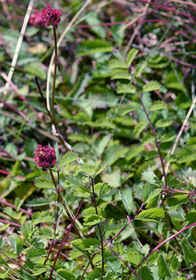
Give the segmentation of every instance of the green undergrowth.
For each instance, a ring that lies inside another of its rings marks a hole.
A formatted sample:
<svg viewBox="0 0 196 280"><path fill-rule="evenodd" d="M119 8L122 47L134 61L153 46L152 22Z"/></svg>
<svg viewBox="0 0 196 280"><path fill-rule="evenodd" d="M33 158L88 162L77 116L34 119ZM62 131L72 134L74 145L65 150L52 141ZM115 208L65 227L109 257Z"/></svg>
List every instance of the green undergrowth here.
<svg viewBox="0 0 196 280"><path fill-rule="evenodd" d="M10 17L5 18L1 12L2 25L0 29L4 48L0 50L1 71L0 156L0 279L23 279L27 280L42 279L81 279L178 280L195 279L196 251L196 219L195 198L196 178L195 95L195 43L192 39L194 35L195 5L173 1L169 4L140 1L124 1L120 4L116 1L82 1L57 1L54 7L62 12L61 21L56 29L58 40L77 12L81 12L67 31L58 49L57 63L51 69L50 62L55 43L53 29L31 24L27 26L15 68L11 86L5 89L5 74L9 71L23 20L29 3L25 0L20 8L14 3L9 3L7 12ZM33 157L37 145L49 145L55 149L57 159L54 167L43 172L37 165ZM43 10L46 4L35 0L33 13ZM128 24L134 19L133 26ZM86 2L86 8L81 11ZM18 17L12 15L15 11ZM50 112L47 106L49 100Z"/></svg>

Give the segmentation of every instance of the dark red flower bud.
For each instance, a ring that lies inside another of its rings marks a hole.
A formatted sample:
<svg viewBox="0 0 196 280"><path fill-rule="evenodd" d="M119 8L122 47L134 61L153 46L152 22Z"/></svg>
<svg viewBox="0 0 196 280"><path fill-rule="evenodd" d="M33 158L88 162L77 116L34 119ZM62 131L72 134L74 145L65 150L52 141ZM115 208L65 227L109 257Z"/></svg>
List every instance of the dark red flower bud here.
<svg viewBox="0 0 196 280"><path fill-rule="evenodd" d="M61 21L60 17L62 14L61 12L56 9L51 9L51 5L47 6L42 10L42 14L41 18L43 23L47 25L45 26L48 26L52 25L53 27L57 27L59 22Z"/></svg>
<svg viewBox="0 0 196 280"><path fill-rule="evenodd" d="M54 149L47 146L38 145L37 149L34 152L34 159L39 167L42 167L42 170L45 171L49 168L53 168L55 163L56 163L56 153Z"/></svg>

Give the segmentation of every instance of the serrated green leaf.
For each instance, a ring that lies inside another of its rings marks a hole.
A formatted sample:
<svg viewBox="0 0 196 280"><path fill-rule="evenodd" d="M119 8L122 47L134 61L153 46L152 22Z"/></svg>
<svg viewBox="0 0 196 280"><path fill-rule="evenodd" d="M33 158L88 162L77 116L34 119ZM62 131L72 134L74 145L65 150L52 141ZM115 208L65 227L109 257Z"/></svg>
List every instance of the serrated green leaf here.
<svg viewBox="0 0 196 280"><path fill-rule="evenodd" d="M140 110L141 108L141 104L136 102L133 102L129 103L120 107L119 108L119 112L123 115L124 115L133 111Z"/></svg>
<svg viewBox="0 0 196 280"><path fill-rule="evenodd" d="M141 278L143 280L154 280L154 278L153 278L151 270L147 267L141 267L139 270L138 274Z"/></svg>
<svg viewBox="0 0 196 280"><path fill-rule="evenodd" d="M150 107L150 111L155 111L167 109L167 105L164 101L160 100L156 101L154 101L152 105Z"/></svg>
<svg viewBox="0 0 196 280"><path fill-rule="evenodd" d="M188 200L188 196L190 195L186 194L181 194L183 195L176 195L172 197L167 198L167 203L169 207L174 207L172 206L180 205L187 202Z"/></svg>
<svg viewBox="0 0 196 280"><path fill-rule="evenodd" d="M37 258L44 256L48 255L47 254L47 251L42 248L38 248L38 247L36 248L31 248L26 255L28 259Z"/></svg>
<svg viewBox="0 0 196 280"><path fill-rule="evenodd" d="M61 268L56 271L57 275L57 276L61 277L60 278L60 279L71 280L76 279L73 273L67 269Z"/></svg>
<svg viewBox="0 0 196 280"><path fill-rule="evenodd" d="M4 224L0 229L0 232L5 230L10 226L9 222L8 224Z"/></svg>
<svg viewBox="0 0 196 280"><path fill-rule="evenodd" d="M47 189L55 189L53 182L45 178L39 178L34 184L37 188L42 189L40 188Z"/></svg>
<svg viewBox="0 0 196 280"><path fill-rule="evenodd" d="M163 217L164 217L165 213L163 209L157 208L150 208L152 209L144 210L141 212L139 214L136 218L138 220L143 220L145 221L153 219L158 220Z"/></svg>
<svg viewBox="0 0 196 280"><path fill-rule="evenodd" d="M104 221L104 219L101 215L93 214L89 214L91 215L86 215L84 218L84 226L93 226L100 223Z"/></svg>
<svg viewBox="0 0 196 280"><path fill-rule="evenodd" d="M119 168L115 168L113 172L109 173L106 173L102 175L102 181L109 184L111 186L115 188L119 187L121 183L121 175L120 170Z"/></svg>
<svg viewBox="0 0 196 280"><path fill-rule="evenodd" d="M108 195L111 190L111 186L107 185L109 184L103 183L98 183L94 185L94 189L96 194L97 194L99 198L103 198L108 196Z"/></svg>
<svg viewBox="0 0 196 280"><path fill-rule="evenodd" d="M75 188L73 192L73 195L77 197L89 197L91 195L91 191L88 189L82 186L79 186Z"/></svg>
<svg viewBox="0 0 196 280"><path fill-rule="evenodd" d="M121 94L128 93L132 93L132 94L136 93L136 87L135 89L134 85L128 84L118 84L116 89L117 93Z"/></svg>
<svg viewBox="0 0 196 280"><path fill-rule="evenodd" d="M142 91L144 92L148 92L152 91L159 90L161 86L160 85L157 81L151 81L149 82L143 86Z"/></svg>
<svg viewBox="0 0 196 280"><path fill-rule="evenodd" d="M39 264L41 265L37 265L36 268L35 267L32 275L37 276L42 274L48 270L48 269L45 265Z"/></svg>
<svg viewBox="0 0 196 280"><path fill-rule="evenodd" d="M116 69L118 70L113 70L115 71L111 72L111 78L115 80L115 79L120 80L118 79L130 80L128 81L132 80L132 77L127 70L120 69Z"/></svg>
<svg viewBox="0 0 196 280"><path fill-rule="evenodd" d="M171 136L166 134L163 134L160 138L161 143L164 143L173 141L176 137L175 135Z"/></svg>
<svg viewBox="0 0 196 280"><path fill-rule="evenodd" d="M136 68L134 72L135 77L139 77L143 72L143 71L146 67L148 63L145 61L141 61L143 62L138 63Z"/></svg>
<svg viewBox="0 0 196 280"><path fill-rule="evenodd" d="M121 69L127 69L128 68L127 63L122 60L118 59L114 59L110 60L108 65L110 69L111 68L121 68L119 69L123 68Z"/></svg>
<svg viewBox="0 0 196 280"><path fill-rule="evenodd" d="M14 211L11 207L7 207L4 209L4 213L8 215L10 217L16 220L19 220L21 217L23 213L21 212L18 213Z"/></svg>
<svg viewBox="0 0 196 280"><path fill-rule="evenodd" d="M76 153L71 152L67 152L63 157L61 160L60 165L60 167L66 166L66 165L71 163L77 160L78 156Z"/></svg>
<svg viewBox="0 0 196 280"><path fill-rule="evenodd" d="M115 123L119 124L123 126L134 126L135 124L134 120L128 116L123 116L125 115L118 117L116 117L113 119ZM130 131L129 134L130 136Z"/></svg>
<svg viewBox="0 0 196 280"><path fill-rule="evenodd" d="M34 224L30 221L28 221L24 223L23 224L20 228L20 231L19 232L23 235L24 239L24 240L28 242L28 244L32 244L36 238L36 237L39 232L39 228L37 226L33 225Z"/></svg>
<svg viewBox="0 0 196 280"><path fill-rule="evenodd" d="M101 273L100 269L96 268L94 269L87 275L86 280L96 280L101 279L100 276L101 278Z"/></svg>
<svg viewBox="0 0 196 280"><path fill-rule="evenodd" d="M125 255L124 253L124 260L127 261L131 262L134 266L136 266L140 263L143 258L142 254L136 250L132 248L128 248L128 250L127 250Z"/></svg>
<svg viewBox="0 0 196 280"><path fill-rule="evenodd" d="M150 193L150 194L146 200L143 202L147 202L146 203L153 199L161 193L162 189L163 188L158 188L156 189Z"/></svg>
<svg viewBox="0 0 196 280"><path fill-rule="evenodd" d="M129 68L132 63L135 57L138 53L138 50L134 49L132 49L128 52L127 57L127 64Z"/></svg>
<svg viewBox="0 0 196 280"><path fill-rule="evenodd" d="M189 225L195 222L196 220L196 210L192 210L194 211L190 211L185 217L186 222L188 222L188 226Z"/></svg>
<svg viewBox="0 0 196 280"><path fill-rule="evenodd" d="M162 120L158 120L155 125L155 127L160 128L164 127L168 127L172 125L173 122L172 121L168 121L164 120L160 119Z"/></svg>
<svg viewBox="0 0 196 280"><path fill-rule="evenodd" d="M41 227L40 230L39 234L37 236L38 238L50 240L48 239L54 239L55 237L54 233L49 228Z"/></svg>
<svg viewBox="0 0 196 280"><path fill-rule="evenodd" d="M170 280L171 278L171 272L167 263L164 257L162 257L164 256L160 254L158 257L157 261L158 265L158 272L160 279L164 279L165 277L169 277Z"/></svg>
<svg viewBox="0 0 196 280"><path fill-rule="evenodd" d="M187 239L183 238L181 242L182 249L184 254L185 262L188 264L186 265L190 265L192 261L193 262L196 263L196 253L195 248L193 249L189 243Z"/></svg>
<svg viewBox="0 0 196 280"><path fill-rule="evenodd" d="M138 123L134 129L133 132L135 134L136 138L138 138L140 134L147 126L148 125L146 121L142 121Z"/></svg>
<svg viewBox="0 0 196 280"><path fill-rule="evenodd" d="M94 238L89 238L87 239L77 239L72 241L71 244L79 250L83 252L91 250L94 248L96 248L100 245L100 241L98 239Z"/></svg>
<svg viewBox="0 0 196 280"><path fill-rule="evenodd" d="M78 167L76 171L75 175L81 172L86 174L87 175L91 177L94 177L101 173L105 168L106 167L105 164L102 164L101 161L97 161L94 165L90 164L84 164Z"/></svg>
<svg viewBox="0 0 196 280"><path fill-rule="evenodd" d="M49 211L42 211L40 212L35 212L32 217L32 221L33 225L41 223L51 223L53 219L50 213L47 212Z"/></svg>
<svg viewBox="0 0 196 280"><path fill-rule="evenodd" d="M130 215L131 212L133 207L133 203L132 190L129 188L127 188L125 189L121 191L120 190L120 195L123 202L125 208L128 214Z"/></svg>
<svg viewBox="0 0 196 280"><path fill-rule="evenodd" d="M159 185L158 177L157 177L151 167L150 166L147 170L142 173L142 179L149 183L150 184L155 185Z"/></svg>
<svg viewBox="0 0 196 280"><path fill-rule="evenodd" d="M148 61L149 65L151 68L160 69L164 68L168 65L169 61L169 59L165 56L166 57L162 56L161 56L158 54L156 55L152 56L154 57L149 57Z"/></svg>

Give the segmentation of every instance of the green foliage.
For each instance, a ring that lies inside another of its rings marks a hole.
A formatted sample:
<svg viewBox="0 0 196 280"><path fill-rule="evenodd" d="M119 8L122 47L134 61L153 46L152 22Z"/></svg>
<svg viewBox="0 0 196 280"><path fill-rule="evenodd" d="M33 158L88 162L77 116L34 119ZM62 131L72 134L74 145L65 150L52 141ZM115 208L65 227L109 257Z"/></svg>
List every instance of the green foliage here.
<svg viewBox="0 0 196 280"><path fill-rule="evenodd" d="M14 54L26 9L26 3L7 3L3 7L6 17L1 15L2 48L0 52L1 71L0 154L0 217L0 278L32 280L39 279L108 279L176 280L195 279L196 247L195 223L196 219L195 200L196 174L195 167L196 130L195 113L188 110L194 101L195 61L195 49L192 40L194 32L194 11L182 1L174 1L168 6L166 2L160 8L152 1L147 5L141 1L125 1L119 5L116 1L65 1L54 4L62 13L61 21L55 29L42 27L32 19L39 19L35 14L28 23L9 88L4 87ZM42 171L33 158L37 145L48 145L55 148L56 162L50 170ZM54 31L59 42L57 60L49 64L54 48ZM33 13L44 7L38 0L33 7ZM142 17L138 22L138 11L142 12ZM50 103L50 113L45 105Z"/></svg>

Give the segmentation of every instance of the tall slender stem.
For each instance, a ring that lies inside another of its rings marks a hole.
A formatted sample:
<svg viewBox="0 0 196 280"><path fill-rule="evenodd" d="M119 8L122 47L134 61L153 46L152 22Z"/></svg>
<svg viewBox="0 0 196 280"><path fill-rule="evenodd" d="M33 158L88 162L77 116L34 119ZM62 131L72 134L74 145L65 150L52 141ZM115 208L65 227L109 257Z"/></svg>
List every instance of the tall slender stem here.
<svg viewBox="0 0 196 280"><path fill-rule="evenodd" d="M143 110L146 116L152 132L155 140L155 144L157 148L159 156L161 163L162 169L164 180L164 184L167 185L167 180L165 170L164 160L163 159L160 148L157 137L155 131L155 130L150 119L143 102L142 97L138 92L138 96L140 100L140 102L143 108Z"/></svg>
<svg viewBox="0 0 196 280"><path fill-rule="evenodd" d="M103 237L101 229L100 224L97 225L98 227L100 238L101 247L102 263L101 273L101 277L100 279L102 280L103 279L104 271L104 250L103 241ZM98 215L98 211L95 197L94 184L94 180L91 176L91 182L93 197L93 202L95 207L95 211L96 215Z"/></svg>
<svg viewBox="0 0 196 280"><path fill-rule="evenodd" d="M63 239L62 243L61 243L56 256L51 270L50 273L49 280L52 280L52 277L55 266L61 251L64 244L68 236L68 235L72 228L76 219L78 218L78 215L84 199L82 199L76 213L74 218L70 226L69 225L69 229L68 229L66 234Z"/></svg>
<svg viewBox="0 0 196 280"><path fill-rule="evenodd" d="M136 272L146 260L156 251L167 242L172 239L177 237L179 234L192 227L195 227L196 226L196 222L183 228L176 233L172 235L166 239L164 240L160 243L153 249L149 252L147 256L144 257L140 263L136 266L135 270Z"/></svg>
<svg viewBox="0 0 196 280"><path fill-rule="evenodd" d="M82 240L83 236L82 232L80 232L76 225L77 219L71 215L67 207L64 202L63 197L62 198L61 194L58 184L57 184L53 174L51 168L49 168L50 175L51 177L56 190L56 192L58 196L58 198L60 202L64 208L65 211L68 217L71 222L71 229L72 227L73 226L78 236L78 238L79 236ZM94 266L92 262L92 259L89 252L87 250L87 256L88 254L89 261L93 269ZM57 252L58 256L60 254L60 250L58 254ZM53 272L54 268L54 266L52 269ZM51 277L50 279L52 279Z"/></svg>
<svg viewBox="0 0 196 280"><path fill-rule="evenodd" d="M57 38L56 29L57 28L53 27L54 41L54 48L55 52L54 63L54 72L53 81L52 96L52 106L51 104L52 110L52 115L55 120L54 108L54 104L55 90L56 79L57 67Z"/></svg>
<svg viewBox="0 0 196 280"><path fill-rule="evenodd" d="M37 77L35 77L35 81L37 85L38 89L39 92L43 103L45 107L49 117L53 125L58 132L56 136L58 137L61 144L63 145L66 150L71 151L72 151L72 147L65 141L63 137L59 131L59 130L56 123L55 116L53 116L50 112L50 110L49 110L45 99L42 91L38 81Z"/></svg>

